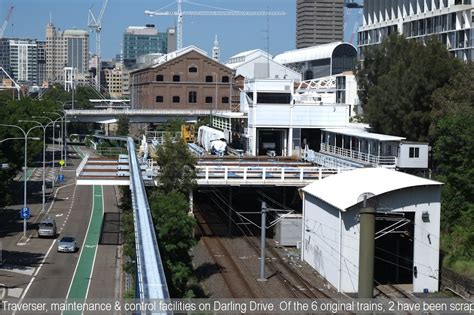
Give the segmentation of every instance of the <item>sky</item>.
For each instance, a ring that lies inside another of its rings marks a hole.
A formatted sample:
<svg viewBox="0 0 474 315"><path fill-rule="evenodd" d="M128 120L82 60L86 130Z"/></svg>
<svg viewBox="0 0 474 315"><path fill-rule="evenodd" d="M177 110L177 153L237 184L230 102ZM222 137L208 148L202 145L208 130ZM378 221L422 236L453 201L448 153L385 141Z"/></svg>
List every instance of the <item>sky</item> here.
<svg viewBox="0 0 474 315"><path fill-rule="evenodd" d="M206 51L211 55L214 37L218 36L221 49L221 61L225 61L233 55L243 51L259 48L265 50L269 47L270 53L274 55L290 50L295 49L296 9L296 0L184 0L183 9L188 11L213 10L202 6L198 6L190 3L198 3L202 5L242 11L286 11L286 16L263 17L189 16L184 16L183 39L183 46L194 45ZM51 17L54 25L62 30L75 28L87 30L88 11L90 7L97 16L104 0L0 0L0 24L2 23L10 6L15 7L3 37L34 38L45 41L45 28ZM161 32L176 25L176 17L169 16L151 17L143 15L145 10L157 10L163 7L168 6L165 10L176 10L175 0L109 0L102 22L101 43L101 54L103 60L110 59L120 53L123 33L128 26L142 26L146 24L154 24ZM350 14L344 14L348 21L345 31L345 39L349 41L356 22L361 19L356 10L351 10ZM90 52L95 53L95 35L90 33ZM268 40L268 30L270 35Z"/></svg>

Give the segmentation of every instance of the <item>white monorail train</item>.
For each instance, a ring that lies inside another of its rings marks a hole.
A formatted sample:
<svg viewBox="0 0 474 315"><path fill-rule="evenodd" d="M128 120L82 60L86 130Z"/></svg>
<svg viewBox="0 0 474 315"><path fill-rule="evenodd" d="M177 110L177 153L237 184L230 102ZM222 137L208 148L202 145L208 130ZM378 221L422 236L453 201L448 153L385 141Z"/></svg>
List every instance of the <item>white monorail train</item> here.
<svg viewBox="0 0 474 315"><path fill-rule="evenodd" d="M198 130L198 135L197 140L199 145L203 147L207 152L211 152L213 154L225 154L226 150L227 144L224 137L224 132L207 126L201 126Z"/></svg>

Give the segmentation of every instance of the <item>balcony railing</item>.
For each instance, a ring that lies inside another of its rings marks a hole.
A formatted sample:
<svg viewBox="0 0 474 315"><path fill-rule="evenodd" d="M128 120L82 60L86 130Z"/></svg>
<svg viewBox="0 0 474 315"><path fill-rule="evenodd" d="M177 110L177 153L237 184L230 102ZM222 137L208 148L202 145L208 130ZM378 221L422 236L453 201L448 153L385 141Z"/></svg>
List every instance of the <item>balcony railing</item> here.
<svg viewBox="0 0 474 315"><path fill-rule="evenodd" d="M380 156L372 155L367 153L356 151L334 146L329 144L322 143L320 152L325 153L336 155L344 158L376 166L389 167L395 167L397 164L397 157L393 156Z"/></svg>

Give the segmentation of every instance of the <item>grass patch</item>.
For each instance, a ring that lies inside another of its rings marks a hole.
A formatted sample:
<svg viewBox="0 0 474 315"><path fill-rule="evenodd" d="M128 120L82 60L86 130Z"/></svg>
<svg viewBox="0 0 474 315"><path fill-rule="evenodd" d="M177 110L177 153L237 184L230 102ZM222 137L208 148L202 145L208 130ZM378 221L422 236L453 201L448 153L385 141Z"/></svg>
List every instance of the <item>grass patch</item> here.
<svg viewBox="0 0 474 315"><path fill-rule="evenodd" d="M460 260L456 260L456 261L449 263L448 266L450 268L454 271L461 274L469 277L474 278L474 261Z"/></svg>

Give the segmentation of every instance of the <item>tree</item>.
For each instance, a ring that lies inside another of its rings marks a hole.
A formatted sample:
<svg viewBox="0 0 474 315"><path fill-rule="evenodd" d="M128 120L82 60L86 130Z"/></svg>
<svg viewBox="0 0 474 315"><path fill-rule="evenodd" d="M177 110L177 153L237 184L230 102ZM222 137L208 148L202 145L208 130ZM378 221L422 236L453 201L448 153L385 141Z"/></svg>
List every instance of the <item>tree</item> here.
<svg viewBox="0 0 474 315"><path fill-rule="evenodd" d="M155 225L160 251L164 264L166 276L169 282L169 288L173 297L182 297L186 294L188 280L192 273L191 258L189 252L196 242L194 238L193 231L195 224L194 218L188 214L189 205L186 197L180 191L163 192L159 190L155 190L150 197L150 205Z"/></svg>
<svg viewBox="0 0 474 315"><path fill-rule="evenodd" d="M117 125L118 125L117 130L116 132L117 136L128 136L129 132L129 118L124 115L123 115L119 117Z"/></svg>
<svg viewBox="0 0 474 315"><path fill-rule="evenodd" d="M451 56L444 46L435 39L430 39L424 44L405 39L402 35L392 34L378 47L368 51L363 62L356 71L356 75L360 90L359 95L364 111L365 119L373 128L375 132L404 136L409 140L422 141L430 141L429 131L432 120L433 92L437 89L445 85L454 74L461 69L462 65L458 60Z"/></svg>
<svg viewBox="0 0 474 315"><path fill-rule="evenodd" d="M442 209L441 213L442 247L447 253L445 262L450 266L465 265L469 267L456 268L459 272L467 272L474 275L474 230L474 183L472 179L474 175L474 127L474 64L465 64L461 71L453 77L448 84L434 93L433 123L430 132L435 139L434 150L435 169L436 179L445 183L442 192Z"/></svg>
<svg viewBox="0 0 474 315"><path fill-rule="evenodd" d="M186 194L195 187L196 183L195 180L196 176L195 169L196 160L189 150L186 144L182 138L175 142L168 137L165 140L164 144L158 147L157 152L157 161L160 171L158 181L163 192L179 191Z"/></svg>

